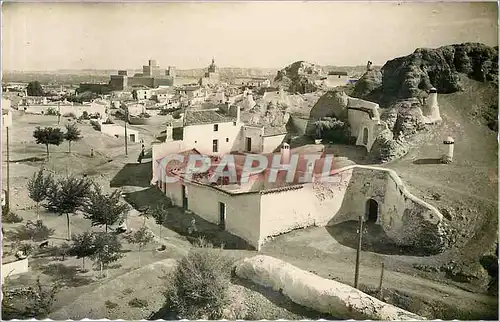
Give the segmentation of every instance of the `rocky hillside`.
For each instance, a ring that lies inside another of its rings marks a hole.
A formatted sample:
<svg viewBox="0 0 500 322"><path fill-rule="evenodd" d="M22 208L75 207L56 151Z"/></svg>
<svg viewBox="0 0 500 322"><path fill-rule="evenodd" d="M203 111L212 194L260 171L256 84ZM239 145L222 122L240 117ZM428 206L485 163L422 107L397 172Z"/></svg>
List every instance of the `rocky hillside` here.
<svg viewBox="0 0 500 322"><path fill-rule="evenodd" d="M434 86L440 94L452 93L463 90L461 82L461 75L465 75L472 79L483 82L490 81L498 83L498 47L491 47L478 43L465 43L440 47L435 49L423 48L416 49L414 53L388 61L382 68L380 72L374 70L367 72L357 84L354 95L361 98L376 98L383 105L395 100L421 96L423 92Z"/></svg>
<svg viewBox="0 0 500 322"><path fill-rule="evenodd" d="M318 88L315 84L315 80L319 80L323 72L321 68L314 64L303 61L297 61L279 71L278 72L274 80L275 86L279 87L288 92L304 94L316 91Z"/></svg>

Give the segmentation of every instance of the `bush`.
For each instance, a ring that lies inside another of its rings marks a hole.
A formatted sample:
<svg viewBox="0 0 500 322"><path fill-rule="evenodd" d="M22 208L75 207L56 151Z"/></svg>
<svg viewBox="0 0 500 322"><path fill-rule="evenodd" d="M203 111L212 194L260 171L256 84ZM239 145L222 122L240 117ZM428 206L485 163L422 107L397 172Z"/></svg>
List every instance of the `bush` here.
<svg viewBox="0 0 500 322"><path fill-rule="evenodd" d="M26 233L27 233L29 239L35 241L43 241L47 239L54 233L54 229L50 229L46 226L45 226L41 220L39 220L35 223L31 221L27 221L25 228Z"/></svg>
<svg viewBox="0 0 500 322"><path fill-rule="evenodd" d="M203 240L199 240L198 247L190 251L187 256L183 258L177 266L173 274L165 294L167 307L184 319L220 319L223 315L223 310L229 303L228 288L230 284L231 270L231 264L220 249L214 249L212 245Z"/></svg>
<svg viewBox="0 0 500 322"><path fill-rule="evenodd" d="M175 119L180 119L181 117L181 111L179 110L175 112L172 114L172 117Z"/></svg>
<svg viewBox="0 0 500 322"><path fill-rule="evenodd" d="M119 306L117 305L119 304L109 301L108 299L106 302L105 300L105 305L107 309L113 309Z"/></svg>
<svg viewBox="0 0 500 322"><path fill-rule="evenodd" d="M148 303L147 301L142 299L134 298L128 302L128 305L131 307L142 308L147 307Z"/></svg>
<svg viewBox="0 0 500 322"><path fill-rule="evenodd" d="M351 144L352 142L349 124L332 117L325 117L315 123L316 129L316 138L328 142L348 144Z"/></svg>
<svg viewBox="0 0 500 322"><path fill-rule="evenodd" d="M7 213L9 214L3 214L2 219L3 222L6 223L19 223L23 221L23 218L12 212ZM5 209L7 208L2 208Z"/></svg>
<svg viewBox="0 0 500 322"><path fill-rule="evenodd" d="M51 107L47 109L46 115L48 115L57 116L58 115L58 111L55 108Z"/></svg>
<svg viewBox="0 0 500 322"><path fill-rule="evenodd" d="M89 113L87 111L83 111L81 116L80 117L81 120L89 120L90 118Z"/></svg>
<svg viewBox="0 0 500 322"><path fill-rule="evenodd" d="M35 249L33 245L29 243L21 243L19 246L18 250L23 252L25 255L29 255L33 253L34 249Z"/></svg>

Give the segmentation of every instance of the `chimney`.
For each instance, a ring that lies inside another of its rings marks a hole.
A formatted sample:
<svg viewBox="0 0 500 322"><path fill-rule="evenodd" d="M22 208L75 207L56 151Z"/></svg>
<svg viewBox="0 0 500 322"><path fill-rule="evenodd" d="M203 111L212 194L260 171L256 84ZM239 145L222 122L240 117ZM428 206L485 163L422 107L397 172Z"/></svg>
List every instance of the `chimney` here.
<svg viewBox="0 0 500 322"><path fill-rule="evenodd" d="M441 121L441 119L438 102L437 99L437 89L433 87L429 90L429 94L428 98L426 102L427 107L426 112L424 114L429 120L432 123L436 122Z"/></svg>
<svg viewBox="0 0 500 322"><path fill-rule="evenodd" d="M240 120L240 107L236 105L230 105L229 101L225 101L227 102L225 103L228 108L229 114L234 117L236 117L236 120L239 124Z"/></svg>
<svg viewBox="0 0 500 322"><path fill-rule="evenodd" d="M173 141L173 127L172 123L167 123L166 128L166 135L165 142Z"/></svg>
<svg viewBox="0 0 500 322"><path fill-rule="evenodd" d="M290 145L287 143L283 143L281 147L281 160L282 164L288 164L290 161Z"/></svg>

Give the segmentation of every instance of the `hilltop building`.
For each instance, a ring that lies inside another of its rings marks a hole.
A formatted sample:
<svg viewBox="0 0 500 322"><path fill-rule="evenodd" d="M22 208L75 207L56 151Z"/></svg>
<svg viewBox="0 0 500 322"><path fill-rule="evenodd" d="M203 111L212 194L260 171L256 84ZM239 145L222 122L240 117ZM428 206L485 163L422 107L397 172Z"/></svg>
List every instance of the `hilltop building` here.
<svg viewBox="0 0 500 322"><path fill-rule="evenodd" d="M160 86L175 86L176 70L175 66L170 66L166 69L161 69L155 60L149 60L147 65L142 66L142 73L137 73L130 77L127 70L119 70L117 75L110 75L110 81L107 83L84 83L80 84L79 92L91 91L100 94L105 94L111 91L122 91L132 86L145 86L151 88L156 88Z"/></svg>
<svg viewBox="0 0 500 322"><path fill-rule="evenodd" d="M215 59L213 58L211 63L207 70L207 71L204 76L200 78L199 83L200 86L215 85L220 83L220 77L218 68L215 64Z"/></svg>

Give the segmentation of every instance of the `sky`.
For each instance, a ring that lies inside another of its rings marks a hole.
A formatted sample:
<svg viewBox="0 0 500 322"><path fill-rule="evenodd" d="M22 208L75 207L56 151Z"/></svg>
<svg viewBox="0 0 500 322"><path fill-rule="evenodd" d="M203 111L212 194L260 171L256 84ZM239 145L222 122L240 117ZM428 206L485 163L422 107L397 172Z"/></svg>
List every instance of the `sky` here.
<svg viewBox="0 0 500 322"><path fill-rule="evenodd" d="M382 65L388 60L411 53L418 47L433 47L464 42L480 42L493 46L498 45L498 22L496 2L484 3L426 3L332 2L243 2L161 3L2 3L2 69L7 70L107 69L140 69L150 59L155 59L162 68L172 65L180 69L203 68L209 65L213 56L220 67L242 67L281 68L295 61L304 60L322 65L350 66L363 65L370 59L375 65Z"/></svg>

